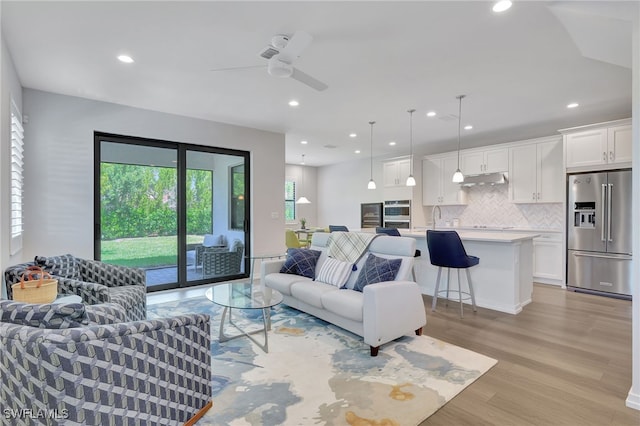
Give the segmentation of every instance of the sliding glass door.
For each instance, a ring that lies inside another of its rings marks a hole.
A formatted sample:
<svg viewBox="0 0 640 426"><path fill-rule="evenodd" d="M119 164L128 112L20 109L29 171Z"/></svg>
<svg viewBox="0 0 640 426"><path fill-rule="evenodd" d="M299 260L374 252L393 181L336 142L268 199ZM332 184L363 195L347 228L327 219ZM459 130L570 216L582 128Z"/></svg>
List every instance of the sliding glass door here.
<svg viewBox="0 0 640 426"><path fill-rule="evenodd" d="M142 268L146 271L148 290L160 290L245 277L248 263L245 255L249 239L248 213L247 174L249 157L247 152L95 133L96 163L96 219L95 258L108 263Z"/></svg>

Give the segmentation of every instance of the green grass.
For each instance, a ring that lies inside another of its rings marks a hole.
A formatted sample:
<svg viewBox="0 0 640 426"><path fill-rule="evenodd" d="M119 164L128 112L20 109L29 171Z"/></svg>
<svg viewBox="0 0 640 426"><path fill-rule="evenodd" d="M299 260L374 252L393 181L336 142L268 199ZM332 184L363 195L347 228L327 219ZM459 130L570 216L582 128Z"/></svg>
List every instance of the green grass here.
<svg viewBox="0 0 640 426"><path fill-rule="evenodd" d="M101 259L105 262L124 266L145 268L167 266L175 266L177 262L177 236L165 236L163 237L126 238L107 241L102 241L101 246ZM187 244L202 243L204 236L190 235L187 238Z"/></svg>

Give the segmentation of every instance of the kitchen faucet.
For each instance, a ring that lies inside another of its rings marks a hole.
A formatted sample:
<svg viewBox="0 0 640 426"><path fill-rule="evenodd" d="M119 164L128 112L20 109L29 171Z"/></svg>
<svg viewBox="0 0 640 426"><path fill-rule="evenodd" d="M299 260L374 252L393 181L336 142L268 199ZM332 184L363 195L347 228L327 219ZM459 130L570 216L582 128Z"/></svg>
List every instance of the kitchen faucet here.
<svg viewBox="0 0 640 426"><path fill-rule="evenodd" d="M434 231L436 227L435 211L438 210L438 218L441 219L441 210L439 206L438 205L434 205L432 211L432 224Z"/></svg>

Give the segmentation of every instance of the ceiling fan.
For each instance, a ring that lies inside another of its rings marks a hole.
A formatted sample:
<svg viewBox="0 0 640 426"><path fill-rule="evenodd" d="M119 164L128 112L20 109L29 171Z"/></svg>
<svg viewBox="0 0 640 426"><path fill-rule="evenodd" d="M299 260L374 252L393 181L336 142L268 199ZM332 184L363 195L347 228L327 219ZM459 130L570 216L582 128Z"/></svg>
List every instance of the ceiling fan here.
<svg viewBox="0 0 640 426"><path fill-rule="evenodd" d="M308 47L313 39L311 35L303 31L297 31L291 36L279 34L272 37L271 44L262 49L259 53L259 56L268 60L267 69L268 73L273 76L283 78L291 78L300 82L318 91L323 91L329 87L326 84L316 79L294 67L293 64L300 56L303 51ZM256 68L263 68L264 64L259 66L252 66L214 69L211 71L225 71Z"/></svg>

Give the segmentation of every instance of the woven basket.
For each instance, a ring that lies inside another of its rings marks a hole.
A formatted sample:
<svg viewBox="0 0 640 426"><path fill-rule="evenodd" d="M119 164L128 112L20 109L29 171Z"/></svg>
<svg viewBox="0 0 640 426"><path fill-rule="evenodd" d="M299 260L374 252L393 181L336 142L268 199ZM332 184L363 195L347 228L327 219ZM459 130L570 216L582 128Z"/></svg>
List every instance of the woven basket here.
<svg viewBox="0 0 640 426"><path fill-rule="evenodd" d="M53 302L57 296L57 292L58 280L52 278L50 274L37 266L30 266L22 275L19 283L12 284L13 300L26 303L40 304Z"/></svg>

